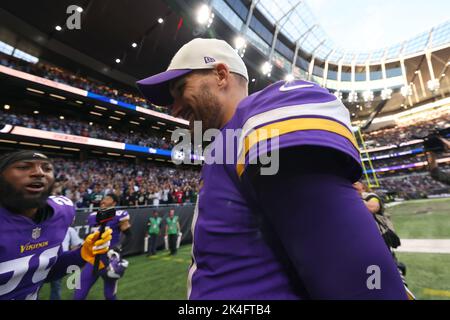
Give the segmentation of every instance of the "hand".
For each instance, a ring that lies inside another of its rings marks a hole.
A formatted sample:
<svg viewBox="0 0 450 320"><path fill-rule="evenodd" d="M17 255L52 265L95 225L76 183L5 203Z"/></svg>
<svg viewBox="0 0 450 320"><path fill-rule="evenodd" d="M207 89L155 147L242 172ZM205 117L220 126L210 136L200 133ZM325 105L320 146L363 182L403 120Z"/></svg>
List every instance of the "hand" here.
<svg viewBox="0 0 450 320"><path fill-rule="evenodd" d="M110 241L112 238L112 229L107 229L100 237L100 233L101 232L97 231L87 236L82 246L81 251L81 255L84 260L94 266L95 256L99 254L103 254L107 253L109 249ZM99 270L106 266L100 261Z"/></svg>
<svg viewBox="0 0 450 320"><path fill-rule="evenodd" d="M444 145L444 148L447 153L450 149L450 143L447 139L440 137L439 139L441 140Z"/></svg>
<svg viewBox="0 0 450 320"><path fill-rule="evenodd" d="M426 155L427 156L428 168L430 170L435 170L433 169L437 168L436 155L432 152L427 152Z"/></svg>

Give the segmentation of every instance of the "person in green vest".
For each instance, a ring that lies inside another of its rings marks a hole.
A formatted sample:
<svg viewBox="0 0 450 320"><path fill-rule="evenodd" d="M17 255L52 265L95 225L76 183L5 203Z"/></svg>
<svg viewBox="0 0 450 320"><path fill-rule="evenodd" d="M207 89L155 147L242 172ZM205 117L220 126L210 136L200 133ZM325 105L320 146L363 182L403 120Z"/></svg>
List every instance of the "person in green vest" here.
<svg viewBox="0 0 450 320"><path fill-rule="evenodd" d="M181 230L178 217L174 215L174 209L170 209L169 214L169 215L166 219L165 236L168 237L169 246L170 252L171 255L175 255L177 252L177 237Z"/></svg>
<svg viewBox="0 0 450 320"><path fill-rule="evenodd" d="M150 217L148 223L147 222L148 230L148 234L149 240L148 250L147 254L148 256L157 254L156 253L156 246L158 237L160 234L160 227L162 220L162 219L159 215L158 211L154 210L153 213L152 217Z"/></svg>

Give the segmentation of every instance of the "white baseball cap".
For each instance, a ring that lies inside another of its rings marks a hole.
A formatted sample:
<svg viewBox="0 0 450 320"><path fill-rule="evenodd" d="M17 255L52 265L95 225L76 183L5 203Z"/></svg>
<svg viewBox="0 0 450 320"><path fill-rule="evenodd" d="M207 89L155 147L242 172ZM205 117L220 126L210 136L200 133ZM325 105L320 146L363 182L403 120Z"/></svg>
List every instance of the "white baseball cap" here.
<svg viewBox="0 0 450 320"><path fill-rule="evenodd" d="M247 69L243 61L236 51L225 41L217 39L208 39L196 38L184 45L175 55L166 71L141 80L136 83L138 87L146 99L147 99L153 104L160 106L168 106L173 104L173 99L170 94L169 85L171 81L187 74L195 70L208 69L213 69L217 64L222 63L227 65L231 72L239 74L248 80L248 74Z"/></svg>

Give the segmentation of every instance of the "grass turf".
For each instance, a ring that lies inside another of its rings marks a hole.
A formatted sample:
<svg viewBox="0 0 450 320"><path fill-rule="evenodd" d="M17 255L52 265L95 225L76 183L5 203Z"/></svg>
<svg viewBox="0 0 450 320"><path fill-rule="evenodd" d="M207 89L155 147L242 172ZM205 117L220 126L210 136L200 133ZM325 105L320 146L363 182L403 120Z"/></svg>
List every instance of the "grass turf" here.
<svg viewBox="0 0 450 320"><path fill-rule="evenodd" d="M168 252L158 252L157 256L147 257L143 255L126 258L130 263L128 268L123 278L119 280L117 295L118 299L129 300L179 300L186 299L187 289L187 273L190 263L190 259L191 245L181 246L176 256L168 256ZM103 282L100 278L91 289L87 299L92 300L104 299L103 294ZM67 289L65 277L62 282L62 300L71 300L73 295L73 290ZM45 284L41 290L39 296L40 299L49 299L50 293L50 284Z"/></svg>
<svg viewBox="0 0 450 320"><path fill-rule="evenodd" d="M434 199L432 200L426 200L410 201L387 209L387 212L392 215L392 220L397 233L399 234L400 238L409 239L450 239L450 199Z"/></svg>
<svg viewBox="0 0 450 320"><path fill-rule="evenodd" d="M406 279L409 287L416 297L418 299L422 300L426 299L441 300L441 299L450 300L450 254L407 253L396 253L397 258L407 266L407 270Z"/></svg>
<svg viewBox="0 0 450 320"><path fill-rule="evenodd" d="M392 215L392 220L397 232L401 238L408 239L450 239L450 199L434 199L430 200L425 200L409 201L387 209L387 212ZM399 260L407 265L407 273L406 277L409 287L418 299L450 299L450 254L407 253L396 253Z"/></svg>

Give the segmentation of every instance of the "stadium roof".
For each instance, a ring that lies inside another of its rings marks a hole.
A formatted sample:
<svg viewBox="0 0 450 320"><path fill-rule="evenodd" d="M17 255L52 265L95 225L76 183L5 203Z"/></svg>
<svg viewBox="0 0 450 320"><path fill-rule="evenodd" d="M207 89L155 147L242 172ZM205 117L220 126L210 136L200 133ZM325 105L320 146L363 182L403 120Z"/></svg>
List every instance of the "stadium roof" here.
<svg viewBox="0 0 450 320"><path fill-rule="evenodd" d="M17 0L3 2L0 6L0 18L2 22L0 26L0 40L11 44L15 44L16 39L20 39L17 47L36 56L56 64L65 59L67 64L71 60L81 65L116 80L133 86L136 79L144 78L150 74L160 72L168 66L171 57L181 45L194 37L191 30L184 24L178 28L181 16L169 7L165 1L159 0L146 0L104 1L82 0L75 1L69 0L49 0L35 1ZM81 17L81 29L68 30L65 26L69 15L66 13L67 7L74 4L84 8ZM16 34L11 36L3 30L3 25ZM60 31L54 30L57 25L64 27ZM34 46L29 43L24 40L29 38ZM29 52L33 47L37 47L35 52ZM164 23L158 23L159 18L163 19ZM137 47L133 48L131 43L136 43ZM121 63L116 63L116 59L120 59ZM120 74L114 78L113 73ZM93 60L99 64L92 64Z"/></svg>
<svg viewBox="0 0 450 320"><path fill-rule="evenodd" d="M0 4L0 40L35 56L73 70L97 72L90 76L97 79L97 73L111 79L134 86L134 81L165 70L172 56L183 44L196 37L215 37L223 39L233 45L237 35L244 35L248 43L244 58L249 70L250 81L249 92L261 89L274 81L283 80L288 72L293 73L296 78L314 81L334 91L341 91L344 101L352 114L359 119L368 117L384 99L380 98L383 89L394 90L382 109L382 115L394 112L449 93L450 87L449 73L450 63L450 22L442 24L414 38L386 48L380 48L372 52L354 52L341 50L325 32L305 3L295 0L125 0L121 1L65 0L44 0L38 1L14 0ZM64 25L67 18L66 7L74 3L84 8L81 29L55 31L55 25ZM196 17L199 6L207 1L216 15L211 27L203 30L197 24ZM269 61L274 65L270 76L262 75L261 66ZM440 83L440 90L429 90L428 85L433 78ZM366 104L364 94L371 89L375 100ZM358 92L357 100L348 99L352 90ZM401 92L403 86L411 89L406 98ZM403 67L399 60L399 54L402 50L405 59ZM383 65L380 60L383 56L388 58ZM433 51L427 60L426 51ZM157 22L159 18L165 19L163 24ZM328 56L330 64L328 68L325 60ZM370 68L363 67L369 60ZM432 50L423 50L430 44ZM249 14L254 3L254 12ZM357 66L351 66L352 60ZM343 68L338 66L340 60ZM130 46L135 42L137 47Z"/></svg>
<svg viewBox="0 0 450 320"><path fill-rule="evenodd" d="M336 63L343 62L341 63L350 65L353 61L357 64L374 63L379 63L383 59L387 60L399 58L400 55L409 56L422 52L427 48L432 50L450 44L450 20L434 27L430 30L426 30L414 37L387 47L380 48L370 51L355 51L342 48L335 44L322 27L320 21L318 21L306 2L303 0L259 0L255 7L274 25L279 25L283 34L293 43L301 42L301 46L303 50L312 54L321 59Z"/></svg>

